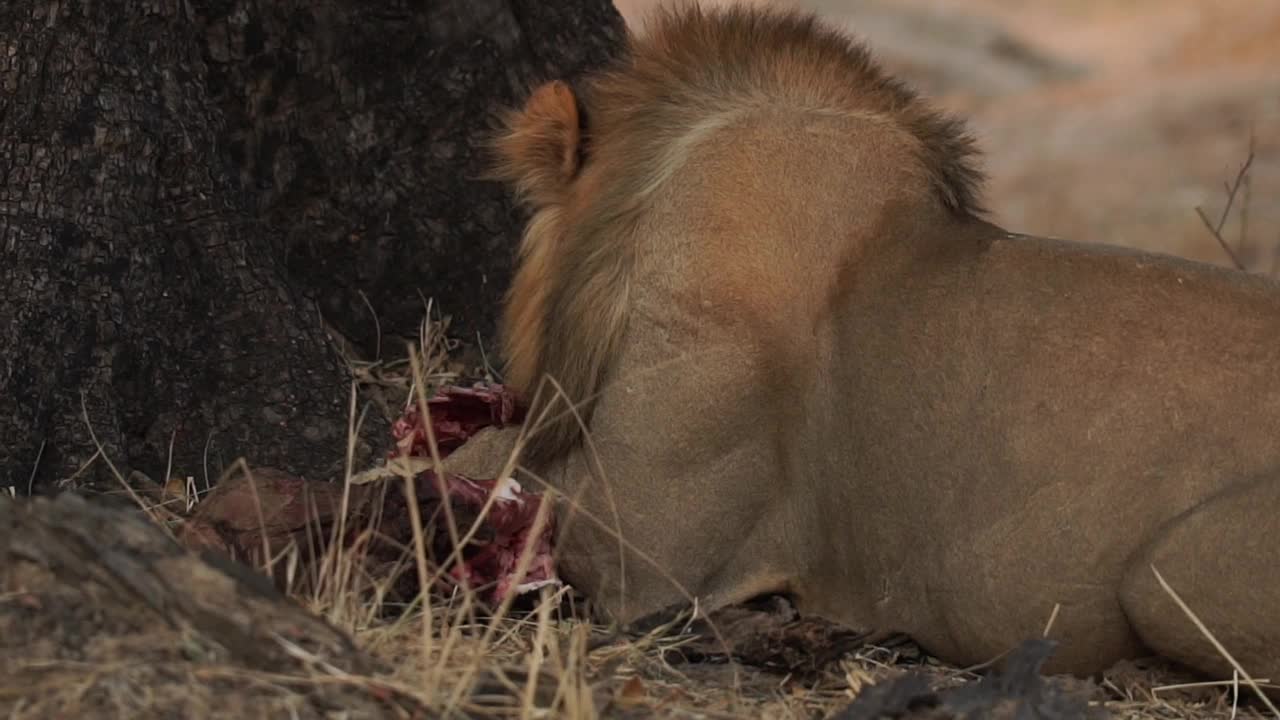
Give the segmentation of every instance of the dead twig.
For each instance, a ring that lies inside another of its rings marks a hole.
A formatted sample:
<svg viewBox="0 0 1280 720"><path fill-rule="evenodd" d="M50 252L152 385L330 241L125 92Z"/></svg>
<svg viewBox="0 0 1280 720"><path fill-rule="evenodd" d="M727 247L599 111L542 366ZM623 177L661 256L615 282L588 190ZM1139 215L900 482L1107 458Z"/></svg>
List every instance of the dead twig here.
<svg viewBox="0 0 1280 720"><path fill-rule="evenodd" d="M1252 677L1227 650L1205 625L1197 615L1168 583L1154 565L1149 565L1152 571L1161 587L1174 601L1182 611L1208 641L1213 645L1215 649L1233 668L1245 681L1261 701L1276 718L1280 718L1280 711L1260 687L1259 682Z"/></svg>
<svg viewBox="0 0 1280 720"><path fill-rule="evenodd" d="M1227 196L1226 203L1219 218L1216 223L1212 223L1202 208L1198 206L1194 209L1204 225L1230 259L1235 267L1240 270L1248 270L1239 255L1223 237L1222 232L1241 187L1246 183L1249 171L1255 158L1255 138L1251 133L1247 156L1238 171L1232 183L1224 186Z"/></svg>

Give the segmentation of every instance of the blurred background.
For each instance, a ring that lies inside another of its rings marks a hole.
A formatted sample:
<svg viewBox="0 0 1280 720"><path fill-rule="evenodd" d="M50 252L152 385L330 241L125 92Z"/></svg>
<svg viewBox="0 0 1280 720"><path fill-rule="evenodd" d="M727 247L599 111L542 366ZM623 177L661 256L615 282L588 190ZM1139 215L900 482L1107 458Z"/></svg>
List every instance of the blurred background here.
<svg viewBox="0 0 1280 720"><path fill-rule="evenodd" d="M1253 140L1253 159L1221 234L1243 265L1256 272L1272 272L1280 263L1280 0L701 0L706 4L726 5L740 2L812 9L855 32L884 64L945 108L965 114L984 151L990 179L987 199L997 222L1014 231L1127 245L1227 265L1233 262L1196 213L1198 207L1216 225ZM614 0L630 26L640 29L656 0Z"/></svg>

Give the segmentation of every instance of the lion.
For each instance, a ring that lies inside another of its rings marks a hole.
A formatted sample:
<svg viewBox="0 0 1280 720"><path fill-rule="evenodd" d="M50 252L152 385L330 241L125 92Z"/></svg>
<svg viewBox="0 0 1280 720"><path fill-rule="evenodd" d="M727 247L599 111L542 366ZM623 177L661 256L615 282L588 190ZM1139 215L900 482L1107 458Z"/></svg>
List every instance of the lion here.
<svg viewBox="0 0 1280 720"><path fill-rule="evenodd" d="M660 10L609 66L572 83L552 79L505 116L496 142L496 171L530 213L501 327L508 384L533 400L532 423L523 436L522 467L558 493L559 571L613 620L623 623L693 600L704 612L773 592L791 597L798 610L855 628L905 633L944 661L964 666L987 662L1042 632L1060 644L1045 671L1094 675L1122 659L1159 654L1206 674L1230 677L1237 661L1250 675L1280 677L1280 570L1271 554L1280 526L1280 286L1266 278L1159 254L1010 232L994 224L983 204L980 153L963 120L942 113L880 67L860 41L805 11L744 7L711 10L690 6ZM1235 659L1217 650L1178 602L1182 601Z"/></svg>

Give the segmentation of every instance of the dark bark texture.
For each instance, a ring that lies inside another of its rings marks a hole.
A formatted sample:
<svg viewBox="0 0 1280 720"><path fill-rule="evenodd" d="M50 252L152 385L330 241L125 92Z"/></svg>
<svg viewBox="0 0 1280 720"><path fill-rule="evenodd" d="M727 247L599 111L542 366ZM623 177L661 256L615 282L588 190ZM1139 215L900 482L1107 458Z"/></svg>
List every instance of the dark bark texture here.
<svg viewBox="0 0 1280 720"><path fill-rule="evenodd" d="M386 671L347 635L283 595L265 577L244 566L213 555L198 556L175 543L159 526L136 509L110 501L91 503L71 492L53 498L13 501L0 496L0 668L0 712L5 717L89 718L330 717L335 707L355 718L431 717L426 708L399 693L380 692L371 681L336 684L308 683L309 669L291 644L357 677ZM254 677L265 672L284 681L264 682ZM289 685L305 690L290 693Z"/></svg>
<svg viewBox="0 0 1280 720"><path fill-rule="evenodd" d="M622 22L607 0L450 0L368 3L351 0L6 0L0 10L0 485L44 487L68 478L90 487L113 481L104 457L124 473L205 477L211 482L237 457L310 478L333 478L344 464L352 376L336 349L338 336L366 360L403 349L400 339L415 337L429 297L451 320L451 334L492 346L497 303L505 289L521 220L501 185L484 180L485 142L495 114L545 78L573 76L604 61L622 39Z"/></svg>

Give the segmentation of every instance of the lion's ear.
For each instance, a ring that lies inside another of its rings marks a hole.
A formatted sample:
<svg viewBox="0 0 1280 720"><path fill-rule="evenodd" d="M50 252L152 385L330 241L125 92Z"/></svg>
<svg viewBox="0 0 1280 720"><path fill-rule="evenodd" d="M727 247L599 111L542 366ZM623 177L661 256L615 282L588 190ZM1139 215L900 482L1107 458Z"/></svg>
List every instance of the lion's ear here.
<svg viewBox="0 0 1280 720"><path fill-rule="evenodd" d="M512 184L521 200L536 208L563 203L567 197L569 186L579 169L581 153L581 119L576 96L568 84L562 81L552 81L538 87L520 110L508 114L495 143L498 159L494 174L498 178Z"/></svg>

